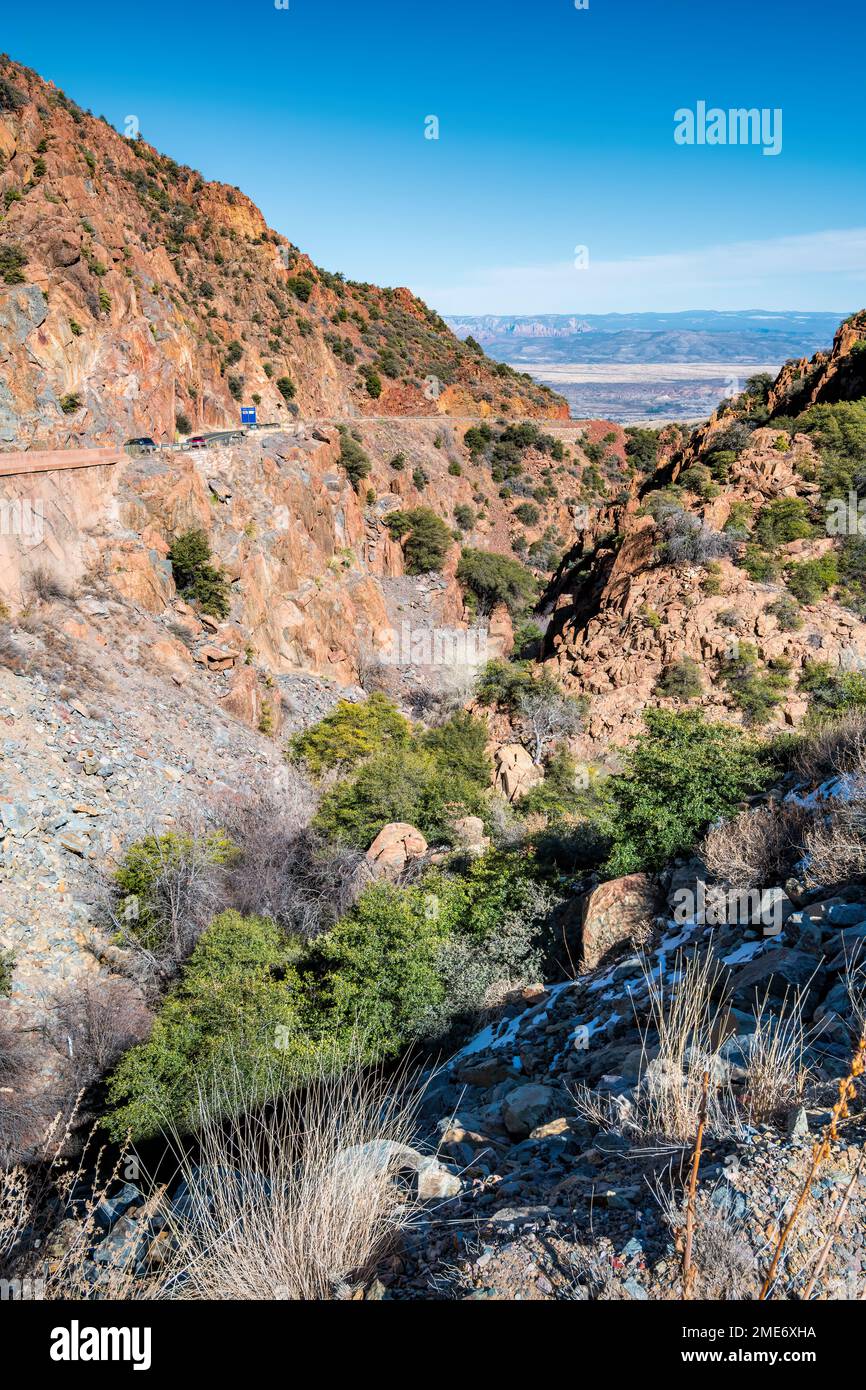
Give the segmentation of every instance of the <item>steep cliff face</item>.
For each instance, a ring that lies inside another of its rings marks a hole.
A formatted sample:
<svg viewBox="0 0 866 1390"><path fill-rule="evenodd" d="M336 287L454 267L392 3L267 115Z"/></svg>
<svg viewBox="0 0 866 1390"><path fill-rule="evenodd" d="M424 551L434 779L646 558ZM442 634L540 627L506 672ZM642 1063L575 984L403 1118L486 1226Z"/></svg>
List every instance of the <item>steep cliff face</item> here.
<svg viewBox="0 0 866 1390"><path fill-rule="evenodd" d="M435 313L405 289L382 289L325 272L267 225L259 209L238 189L206 181L141 140L125 138L27 69L4 58L0 62L0 362L0 450L113 442L145 433L165 443L186 432L238 424L240 404L257 404L260 419L289 420L292 415L456 415L513 414L568 418L563 399L460 342Z"/></svg>
<svg viewBox="0 0 866 1390"><path fill-rule="evenodd" d="M804 358L785 364L770 392L768 405L772 415L798 413L813 405L855 399L866 395L866 311L861 310L844 321L835 334L832 348L827 352L818 352L810 359Z"/></svg>

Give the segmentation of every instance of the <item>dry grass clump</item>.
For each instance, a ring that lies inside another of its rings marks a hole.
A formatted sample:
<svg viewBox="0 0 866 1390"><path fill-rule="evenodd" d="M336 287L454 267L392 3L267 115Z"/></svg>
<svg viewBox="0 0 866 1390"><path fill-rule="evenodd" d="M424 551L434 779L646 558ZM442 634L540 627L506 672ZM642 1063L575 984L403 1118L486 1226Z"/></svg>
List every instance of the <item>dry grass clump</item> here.
<svg viewBox="0 0 866 1390"><path fill-rule="evenodd" d="M754 1030L750 1036L745 1058L746 1084L741 1103L750 1123L759 1124L777 1121L802 1101L808 1076L804 1060L807 1039L803 1016L804 1005L808 992L808 987L791 995L786 994L777 1013L770 1012L768 990L756 1006Z"/></svg>
<svg viewBox="0 0 866 1390"><path fill-rule="evenodd" d="M795 803L771 803L742 811L732 819L712 827L706 836L700 851L708 870L716 881L731 888L753 888L783 881L789 877L802 854L803 838L812 815L810 810Z"/></svg>
<svg viewBox="0 0 866 1390"><path fill-rule="evenodd" d="M744 1122L763 1123L780 1119L801 1099L805 1083L803 1006L806 990L784 998L775 1014L770 1008L769 993L755 1005L755 1023L743 1053L741 1086L735 1093L722 1049L730 1033L726 972L709 951L685 961L678 955L670 988L656 975L646 971L647 999L642 1008L643 1061L634 1099L596 1093L583 1086L573 1093L578 1113L604 1130L625 1134L638 1146L689 1148L694 1142L702 1113L705 1072L710 1075L705 1128L715 1136L736 1136Z"/></svg>
<svg viewBox="0 0 866 1390"><path fill-rule="evenodd" d="M794 768L806 781L820 781L839 774L866 774L866 710L852 709L822 722L799 741L794 758Z"/></svg>
<svg viewBox="0 0 866 1390"><path fill-rule="evenodd" d="M727 1015L724 997L724 971L709 951L686 959L678 952L673 973L674 983L669 987L662 974L645 969L646 988L645 1021L641 1023L644 1056L634 1105L615 1098L599 1097L583 1088L574 1095L579 1113L592 1122L631 1135L636 1141L683 1147L693 1143L702 1109L705 1071L709 1071L713 1083L708 1100L707 1126L714 1134L730 1134L735 1110L728 1086L718 1084L725 1069L720 1063L719 1050L724 1040L718 1022ZM657 1044L651 1048L650 1035L657 1035Z"/></svg>
<svg viewBox="0 0 866 1390"><path fill-rule="evenodd" d="M816 816L804 834L804 852L806 859L804 881L810 887L827 887L866 877L866 799L847 802L834 802L823 815Z"/></svg>
<svg viewBox="0 0 866 1390"><path fill-rule="evenodd" d="M211 1300L318 1300L348 1297L354 1283L367 1277L398 1231L412 1219L414 1201L409 1187L395 1180L402 1165L400 1150L414 1139L419 1091L398 1084L396 1091L358 1065L325 1076L290 1097L253 1115L238 1109L238 1097L202 1097L198 1161L181 1154L181 1168L187 1187L185 1210L172 1216L169 1228L176 1249L162 1287L164 1297ZM210 1117L227 1110L240 1118L222 1123Z"/></svg>
<svg viewBox="0 0 866 1390"><path fill-rule="evenodd" d="M692 1261L692 1297L701 1300L721 1301L750 1299L755 1297L759 1284L757 1258L749 1243L744 1223L734 1216L730 1196L721 1190L711 1193L704 1190L696 1196ZM685 1245L687 1217L686 1204L671 1191L664 1192L659 1185L657 1192L663 1217L671 1232L676 1250L681 1253Z"/></svg>

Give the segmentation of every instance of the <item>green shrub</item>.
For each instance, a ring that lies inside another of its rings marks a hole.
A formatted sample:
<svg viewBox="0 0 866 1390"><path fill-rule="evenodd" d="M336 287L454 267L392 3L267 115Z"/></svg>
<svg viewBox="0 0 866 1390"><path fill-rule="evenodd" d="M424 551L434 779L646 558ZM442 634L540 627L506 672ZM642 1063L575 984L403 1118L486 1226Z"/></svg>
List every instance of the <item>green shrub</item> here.
<svg viewBox="0 0 866 1390"><path fill-rule="evenodd" d="M385 523L393 538L402 542L407 574L416 575L440 570L453 541L449 527L428 507L418 507L405 511L393 511L386 516Z"/></svg>
<svg viewBox="0 0 866 1390"><path fill-rule="evenodd" d="M760 513L754 531L755 538L759 544L769 549L798 539L807 538L813 535L814 529L809 517L809 508L806 502L797 498L781 498L765 504Z"/></svg>
<svg viewBox="0 0 866 1390"><path fill-rule="evenodd" d="M304 765L313 776L318 777L337 768L345 772L354 769L365 759L388 748L404 746L410 741L411 725L387 697L377 692L357 704L342 699L333 711L312 727L293 736L288 743L287 754Z"/></svg>
<svg viewBox="0 0 866 1390"><path fill-rule="evenodd" d="M469 711L461 710L454 713L447 721L423 735L422 745L433 754L438 767L447 773L453 774L458 781L465 780L483 788L492 780L492 765L487 750L489 731L485 721L475 717Z"/></svg>
<svg viewBox="0 0 866 1390"><path fill-rule="evenodd" d="M5 284L12 285L20 284L25 282L25 277L22 272L27 263L27 256L21 247L15 243L8 243L0 246L0 276Z"/></svg>
<svg viewBox="0 0 866 1390"><path fill-rule="evenodd" d="M276 386L282 397L287 403L295 397L296 393L296 389L292 380L288 376L284 375L277 379Z"/></svg>
<svg viewBox="0 0 866 1390"><path fill-rule="evenodd" d="M449 475L458 477L462 475L462 467L459 461L455 460L450 460L447 471Z"/></svg>
<svg viewBox="0 0 866 1390"><path fill-rule="evenodd" d="M756 544L747 544L741 563L742 567L753 581L760 583L770 583L779 577L779 565L774 556Z"/></svg>
<svg viewBox="0 0 866 1390"><path fill-rule="evenodd" d="M226 618L230 610L229 583L224 571L211 563L211 548L205 533L198 528L184 533L174 540L168 554L177 588L183 597L189 601L197 603L201 611L220 618Z"/></svg>
<svg viewBox="0 0 866 1390"><path fill-rule="evenodd" d="M766 607L766 612L776 617L782 631L796 631L802 629L804 624L799 605L793 597L783 596Z"/></svg>
<svg viewBox="0 0 866 1390"><path fill-rule="evenodd" d="M300 1024L305 1003L296 964L301 950L274 923L228 911L215 918L199 940L178 981L165 1000L148 1041L127 1051L108 1082L111 1111L106 1125L115 1140L147 1138L174 1124L182 1131L192 1128L199 1108L199 1088L207 1095L219 1094L219 1085L239 1077L241 1094L251 1106L273 1094L276 1077L289 1082L303 1072L304 1061L314 1059L316 1044Z"/></svg>
<svg viewBox="0 0 866 1390"><path fill-rule="evenodd" d="M859 671L844 672L825 661L807 661L801 671L798 683L799 689L810 695L813 714L822 715L839 713L847 709L866 707L866 675Z"/></svg>
<svg viewBox="0 0 866 1390"><path fill-rule="evenodd" d="M522 524L528 526L532 526L536 525L540 518L541 513L539 507L532 503L524 502L515 507L512 515Z"/></svg>
<svg viewBox="0 0 866 1390"><path fill-rule="evenodd" d="M177 432L183 435L191 435L193 426L189 418L183 411L176 414L176 419L175 423Z"/></svg>
<svg viewBox="0 0 866 1390"><path fill-rule="evenodd" d="M359 491L361 482L372 472L372 464L366 452L359 441L354 438L345 427L340 426L340 453L338 461L345 471L356 493Z"/></svg>
<svg viewBox="0 0 866 1390"><path fill-rule="evenodd" d="M845 497L851 488L855 474L866 466L866 398L855 400L813 406L798 417L794 423L795 431L810 435L821 459L820 482L824 498Z"/></svg>
<svg viewBox="0 0 866 1390"><path fill-rule="evenodd" d="M390 461L390 467L394 470L399 472L404 470L406 465L406 458L404 453L400 450Z"/></svg>
<svg viewBox="0 0 866 1390"><path fill-rule="evenodd" d="M751 643L740 643L737 656L728 661L722 668L722 679L736 705L752 724L763 724L783 698L787 690L789 679L790 664L785 658L777 658L765 668L761 667L757 650Z"/></svg>
<svg viewBox="0 0 866 1390"><path fill-rule="evenodd" d="M535 601L537 594L536 581L528 570L515 559L496 553L464 548L457 568L457 577L466 592L470 595L481 612L488 613L499 603L503 603L512 615L518 615Z"/></svg>
<svg viewBox="0 0 866 1390"><path fill-rule="evenodd" d="M608 779L607 789L611 804L610 827L614 842L605 870L612 877L640 870L659 869L675 855L692 850L709 823L720 816L732 817L743 798L762 789L771 779L768 754L752 737L729 725L706 722L699 710L676 711L648 710L643 714L647 730L636 738L626 752L623 772Z"/></svg>
<svg viewBox="0 0 866 1390"><path fill-rule="evenodd" d="M370 365L364 365L359 370L360 374L365 385L367 392L371 398L377 399L381 396L382 388L382 382L379 373Z"/></svg>
<svg viewBox="0 0 866 1390"><path fill-rule="evenodd" d="M79 394L75 393L68 393L60 398L59 404L61 409L64 414L71 414L76 412L81 406L81 398Z"/></svg>
<svg viewBox="0 0 866 1390"><path fill-rule="evenodd" d="M305 303L309 301L314 283L308 275L298 275L287 279L286 283L288 290L296 296L300 301Z"/></svg>
<svg viewBox="0 0 866 1390"><path fill-rule="evenodd" d="M793 595L803 603L808 604L817 603L824 594L839 581L838 563L835 552L829 551L820 557L791 565L786 573L786 584Z"/></svg>
<svg viewBox="0 0 866 1390"><path fill-rule="evenodd" d="M160 954L167 945L168 915L161 885L170 877L178 884L186 867L229 864L235 852L232 842L222 834L213 831L198 844L190 837L168 832L161 835L149 834L129 847L114 874L114 889L119 901L119 913L126 925L126 933L141 948L153 954Z"/></svg>
<svg viewBox="0 0 866 1390"><path fill-rule="evenodd" d="M413 471L412 476L413 485L419 491L424 491L428 484L429 478L424 469L420 467L416 467Z"/></svg>
<svg viewBox="0 0 866 1390"><path fill-rule="evenodd" d="M383 826L391 822L402 821L416 826L427 839L446 844L451 841L453 820L467 814L483 815L487 809L482 788L465 779L453 776L441 766L434 753L420 746L395 748L375 755L360 767L353 777L339 783L327 792L321 804L314 823L323 836L365 851Z"/></svg>
<svg viewBox="0 0 866 1390"><path fill-rule="evenodd" d="M461 503L454 506L454 519L455 523L460 530L465 531L471 530L475 524L476 517L473 508L467 504Z"/></svg>
<svg viewBox="0 0 866 1390"><path fill-rule="evenodd" d="M664 697L686 702L703 695L703 688L699 665L692 657L685 656L665 668L656 687L655 693Z"/></svg>
<svg viewBox="0 0 866 1390"><path fill-rule="evenodd" d="M483 705L493 707L509 713L514 713L518 710L519 697L531 683L532 679L531 671L527 662L494 659L487 663L478 677L476 688L476 699Z"/></svg>

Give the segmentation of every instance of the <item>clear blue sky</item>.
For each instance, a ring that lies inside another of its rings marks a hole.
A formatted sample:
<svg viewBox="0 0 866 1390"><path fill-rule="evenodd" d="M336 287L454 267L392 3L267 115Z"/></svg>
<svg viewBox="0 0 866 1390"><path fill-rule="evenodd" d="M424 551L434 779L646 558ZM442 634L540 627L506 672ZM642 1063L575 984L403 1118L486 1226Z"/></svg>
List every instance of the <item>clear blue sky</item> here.
<svg viewBox="0 0 866 1390"><path fill-rule="evenodd" d="M866 302L866 124L862 115L866 11L862 0L723 0L593 0L580 12L571 0L291 0L283 11L270 0L206 0L202 3L41 0L38 5L5 7L0 45L121 129L126 115L138 115L144 136L169 155L248 192L272 224L324 265L358 279L411 286L444 312L581 312L699 307L849 310ZM701 100L710 106L782 108L783 151L771 158L755 147L677 146L673 112ZM424 139L424 119L433 114L441 121L439 141ZM574 269L575 246L588 247L589 268Z"/></svg>

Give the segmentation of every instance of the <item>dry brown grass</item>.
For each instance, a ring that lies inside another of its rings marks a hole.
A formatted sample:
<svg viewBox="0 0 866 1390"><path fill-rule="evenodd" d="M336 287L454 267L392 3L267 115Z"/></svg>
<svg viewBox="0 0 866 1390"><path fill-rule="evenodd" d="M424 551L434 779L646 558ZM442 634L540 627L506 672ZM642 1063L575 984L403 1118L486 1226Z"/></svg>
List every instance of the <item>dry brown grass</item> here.
<svg viewBox="0 0 866 1390"><path fill-rule="evenodd" d="M804 852L807 857L804 878L808 887L827 887L866 877L866 799L832 803L823 815L817 815L806 831L804 838Z"/></svg>
<svg viewBox="0 0 866 1390"><path fill-rule="evenodd" d="M771 1012L769 989L756 1005L754 1030L751 1034L745 1060L746 1088L741 1104L751 1125L777 1121L802 1100L808 1078L808 1071L804 1064L807 1039L802 1011L808 994L808 987L786 995L776 1013Z"/></svg>
<svg viewBox="0 0 866 1390"><path fill-rule="evenodd" d="M821 781L833 776L848 773L866 773L866 711L854 709L833 717L821 723L802 738L795 752L794 769L807 781Z"/></svg>
<svg viewBox="0 0 866 1390"><path fill-rule="evenodd" d="M802 853L803 838L812 815L810 810L793 803L771 803L743 811L732 819L711 828L707 834L700 851L709 872L718 883L737 889L748 889L766 886L783 881L789 877Z"/></svg>
<svg viewBox="0 0 866 1390"><path fill-rule="evenodd" d="M579 1089L574 1095L579 1112L592 1122L628 1134L636 1142L678 1147L693 1145L703 1105L705 1071L709 1071L712 1083L707 1103L707 1128L715 1135L731 1133L736 1111L728 1086L716 1084L720 1076L719 1049L724 1038L718 1024L726 1012L724 993L724 971L709 951L686 959L678 953L673 972L676 983L669 987L664 979L645 966L647 997L641 1008L641 1027L644 1054L635 1104L627 1109L620 1102ZM650 1047L650 1036L657 1035L657 1045Z"/></svg>
<svg viewBox="0 0 866 1390"><path fill-rule="evenodd" d="M733 1215L730 1197L726 1193L702 1191L696 1197L694 1217L693 1270L692 1297L699 1300L726 1301L753 1298L757 1291L759 1280L756 1256L750 1245L744 1223ZM659 1183L655 1190L665 1221L671 1232L676 1250L682 1254L685 1242L687 1215L686 1204L669 1188L666 1192Z"/></svg>
<svg viewBox="0 0 866 1390"><path fill-rule="evenodd" d="M728 1022L727 973L709 951L685 961L678 956L673 972L676 983L670 987L646 970L647 1000L640 1005L644 1056L633 1103L578 1087L573 1096L579 1115L603 1129L627 1135L636 1146L687 1148L693 1146L702 1114L704 1072L710 1075L706 1128L713 1136L737 1136L744 1123L762 1123L780 1119L801 1099L807 1076L803 1063L806 1042L802 1007L807 990L785 997L774 1014L769 1007L769 994L755 1004L755 1022L743 1060L744 1080L741 1094L734 1093L722 1048L731 1031Z"/></svg>
<svg viewBox="0 0 866 1390"><path fill-rule="evenodd" d="M181 1154L181 1165L189 1196L187 1213L173 1216L170 1227L175 1250L162 1286L164 1297L202 1300L314 1300L343 1298L372 1271L394 1237L412 1218L414 1201L410 1189L397 1181L401 1146L412 1145L419 1091L398 1085L397 1091L359 1066L323 1078L274 1107L221 1124L209 1117L227 1108L238 1114L237 1097L202 1097L199 1157L195 1163Z"/></svg>

